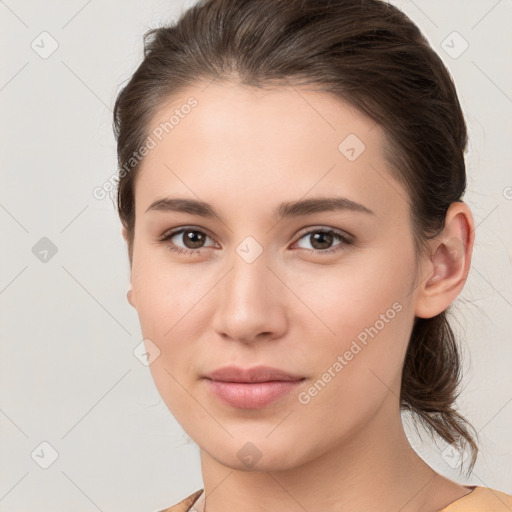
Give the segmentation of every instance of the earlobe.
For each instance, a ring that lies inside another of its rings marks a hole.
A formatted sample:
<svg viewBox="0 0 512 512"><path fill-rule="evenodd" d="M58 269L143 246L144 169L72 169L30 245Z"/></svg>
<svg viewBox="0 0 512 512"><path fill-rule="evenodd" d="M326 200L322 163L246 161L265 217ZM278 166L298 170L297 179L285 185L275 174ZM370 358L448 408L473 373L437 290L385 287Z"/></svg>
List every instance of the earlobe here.
<svg viewBox="0 0 512 512"><path fill-rule="evenodd" d="M127 299L130 305L135 308L135 302L133 296L133 292L132 288L130 288L127 293Z"/></svg>
<svg viewBox="0 0 512 512"><path fill-rule="evenodd" d="M130 285L130 289L127 292L127 299L130 305L135 308L135 303L133 295L133 291ZM127 231L125 226L123 226L121 232L123 237L126 242L128 242ZM131 265L131 258L130 260L130 267Z"/></svg>
<svg viewBox="0 0 512 512"><path fill-rule="evenodd" d="M432 240L431 247L430 260L426 266L427 276L420 281L416 304L416 317L430 318L444 311L457 297L463 289L469 271L474 239L474 225L471 213L467 205L461 202L452 203L446 214L445 226L442 232Z"/></svg>

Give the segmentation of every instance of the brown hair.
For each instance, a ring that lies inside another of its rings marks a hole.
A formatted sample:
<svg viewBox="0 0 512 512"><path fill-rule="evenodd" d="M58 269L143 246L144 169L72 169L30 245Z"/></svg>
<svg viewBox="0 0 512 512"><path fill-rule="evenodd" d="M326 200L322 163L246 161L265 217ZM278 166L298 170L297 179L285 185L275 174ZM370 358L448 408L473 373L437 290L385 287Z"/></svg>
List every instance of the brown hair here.
<svg viewBox="0 0 512 512"><path fill-rule="evenodd" d="M353 105L378 123L387 135L386 156L396 177L403 183L408 191L414 239L419 254L427 241L442 229L449 204L462 200L466 185L464 153L467 145L466 125L453 82L445 66L415 24L397 8L379 0L203 0L184 13L176 23L147 31L144 37L144 60L115 100L114 123L120 173L116 205L128 237L128 251L131 263L135 218L134 188L139 164L130 160L148 137L150 120L164 103L189 86L214 79L229 80L256 87L276 85L313 85L319 90L330 92ZM401 408L411 410L431 433L436 433L447 442L471 450L469 472L474 467L478 451L474 429L454 408L461 377L461 362L455 337L444 311L431 319L416 318L404 363L401 390Z"/></svg>

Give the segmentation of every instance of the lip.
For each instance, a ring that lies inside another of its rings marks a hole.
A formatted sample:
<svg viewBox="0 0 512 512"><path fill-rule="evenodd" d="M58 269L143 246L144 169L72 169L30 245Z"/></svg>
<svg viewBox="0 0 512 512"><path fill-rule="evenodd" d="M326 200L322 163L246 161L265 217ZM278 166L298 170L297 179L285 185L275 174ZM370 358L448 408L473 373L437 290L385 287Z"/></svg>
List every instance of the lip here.
<svg viewBox="0 0 512 512"><path fill-rule="evenodd" d="M234 407L245 409L257 409L265 407L283 397L295 389L305 378L272 367L262 366L244 369L230 366L218 369L204 377L209 390L224 403Z"/></svg>
<svg viewBox="0 0 512 512"><path fill-rule="evenodd" d="M282 381L286 382L302 380L304 376L297 376L276 368L261 365L249 368L243 368L232 366L222 367L206 375L205 378L215 381L246 383L257 383L275 381Z"/></svg>

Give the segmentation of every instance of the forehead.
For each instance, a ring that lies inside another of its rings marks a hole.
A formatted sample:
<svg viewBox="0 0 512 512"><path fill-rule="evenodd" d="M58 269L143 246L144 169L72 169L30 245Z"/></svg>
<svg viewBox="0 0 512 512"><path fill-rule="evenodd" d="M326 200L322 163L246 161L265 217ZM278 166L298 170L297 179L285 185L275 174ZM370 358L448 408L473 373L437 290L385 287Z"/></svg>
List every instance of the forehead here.
<svg viewBox="0 0 512 512"><path fill-rule="evenodd" d="M382 150L386 140L379 125L346 102L329 93L296 87L280 87L262 90L229 82L192 86L160 107L147 130L155 145L141 162L136 190L136 209L141 213L159 196L176 195L183 197L196 196L215 204L220 196L231 205L254 213L279 196L279 201L296 199L310 193L346 195L379 209L407 194L391 176Z"/></svg>
<svg viewBox="0 0 512 512"><path fill-rule="evenodd" d="M339 142L350 133L357 135L361 139L373 143L383 137L380 127L371 119L345 101L333 94L301 87L285 86L261 89L230 82L214 82L190 88L177 97L171 99L159 109L150 123L150 129L165 128L165 123L174 117L173 125L163 137L172 133L176 145L188 138L190 134L184 127L193 128L195 141L203 147L210 145L217 146L221 139L226 142L221 147L232 141L255 147L267 147L274 141L274 150L292 147L297 151L297 142L307 140L317 144L319 138L324 139L324 150L328 147L337 151ZM187 106L192 97L195 103L193 109Z"/></svg>

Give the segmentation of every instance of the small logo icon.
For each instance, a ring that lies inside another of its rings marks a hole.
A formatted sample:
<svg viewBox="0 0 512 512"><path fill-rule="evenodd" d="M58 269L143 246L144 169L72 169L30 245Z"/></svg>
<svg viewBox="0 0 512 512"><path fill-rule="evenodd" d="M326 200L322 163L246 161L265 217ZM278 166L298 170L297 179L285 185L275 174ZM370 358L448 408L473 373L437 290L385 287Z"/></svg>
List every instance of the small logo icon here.
<svg viewBox="0 0 512 512"><path fill-rule="evenodd" d="M47 469L58 459L59 455L56 449L47 441L43 441L33 450L31 454L31 458L43 469Z"/></svg>
<svg viewBox="0 0 512 512"><path fill-rule="evenodd" d="M59 45L56 39L50 34L46 31L42 31L31 43L31 48L43 59L47 59L58 49Z"/></svg>
<svg viewBox="0 0 512 512"><path fill-rule="evenodd" d="M237 246L236 250L237 254L249 264L253 262L260 256L263 251L263 249L259 244L252 236L248 236Z"/></svg>
<svg viewBox="0 0 512 512"><path fill-rule="evenodd" d="M136 346L133 352L134 356L145 366L149 366L159 357L161 352L157 345L148 338L146 338Z"/></svg>
<svg viewBox="0 0 512 512"><path fill-rule="evenodd" d="M42 237L32 248L32 252L41 262L46 263L51 260L57 252L57 247L51 240L46 237Z"/></svg>
<svg viewBox="0 0 512 512"><path fill-rule="evenodd" d="M470 44L465 40L461 34L456 31L452 31L441 43L441 46L446 53L453 59L457 59L466 51Z"/></svg>
<svg viewBox="0 0 512 512"><path fill-rule="evenodd" d="M262 454L258 448L251 442L247 442L237 453L238 458L249 468L254 467L257 462L262 458Z"/></svg>
<svg viewBox="0 0 512 512"><path fill-rule="evenodd" d="M350 134L339 144L338 149L349 161L355 161L364 151L366 147L364 143L354 134Z"/></svg>
<svg viewBox="0 0 512 512"><path fill-rule="evenodd" d="M461 451L456 445L452 443L445 448L441 454L444 461L453 469L459 468L466 461L469 456L469 453L465 451Z"/></svg>

